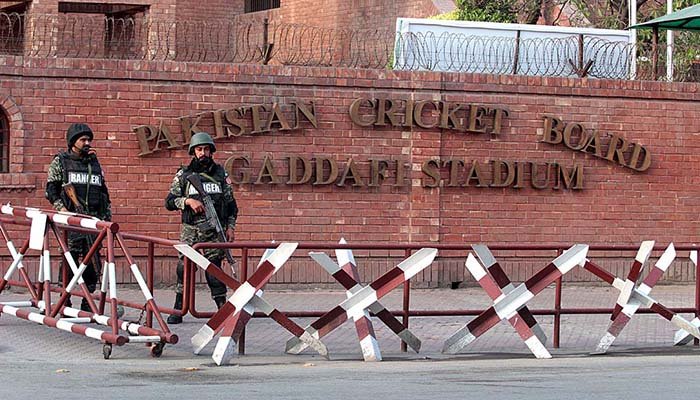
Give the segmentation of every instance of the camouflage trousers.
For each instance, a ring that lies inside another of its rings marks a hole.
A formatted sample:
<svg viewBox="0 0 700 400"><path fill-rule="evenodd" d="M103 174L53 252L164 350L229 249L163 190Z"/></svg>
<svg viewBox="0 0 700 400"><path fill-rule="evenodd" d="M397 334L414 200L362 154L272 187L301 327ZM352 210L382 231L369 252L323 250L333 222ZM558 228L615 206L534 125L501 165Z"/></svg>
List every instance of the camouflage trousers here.
<svg viewBox="0 0 700 400"><path fill-rule="evenodd" d="M89 291L94 292L97 287L97 283L100 276L102 268L100 255L98 250L90 260L83 260L83 258L88 252L92 244L96 238L96 235L74 232L68 232L67 243L71 254L77 265L81 262L85 262L87 266L82 275L82 277ZM74 274L64 259L61 266L66 272L67 280L70 281ZM63 283L63 273L59 273L59 282Z"/></svg>
<svg viewBox="0 0 700 400"><path fill-rule="evenodd" d="M212 242L221 242L215 230L200 230L197 226L186 224L182 224L180 239L183 242L192 245L199 243ZM210 274L206 273L206 280L211 293L212 298L226 295L227 291L226 285ZM223 249L205 249L202 254L216 266L220 267L225 256ZM184 266L184 256L179 253L177 268L177 279L176 294L183 294Z"/></svg>

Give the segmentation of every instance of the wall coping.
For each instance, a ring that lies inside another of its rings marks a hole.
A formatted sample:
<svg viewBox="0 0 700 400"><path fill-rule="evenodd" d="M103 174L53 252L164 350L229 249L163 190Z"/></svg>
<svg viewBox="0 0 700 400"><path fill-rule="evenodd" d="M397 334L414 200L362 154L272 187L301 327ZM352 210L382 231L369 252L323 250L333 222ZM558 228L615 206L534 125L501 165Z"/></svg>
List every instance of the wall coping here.
<svg viewBox="0 0 700 400"><path fill-rule="evenodd" d="M0 75L17 76L28 78L61 78L142 81L184 81L192 83L246 84L287 84L296 86L329 87L346 87L355 89L390 90L403 89L416 92L457 91L472 93L501 92L524 94L549 94L578 96L690 101L700 100L700 83L622 80L541 76L507 75L420 71L402 71L329 67L319 67L162 61L63 58L32 58L21 56L0 56Z"/></svg>

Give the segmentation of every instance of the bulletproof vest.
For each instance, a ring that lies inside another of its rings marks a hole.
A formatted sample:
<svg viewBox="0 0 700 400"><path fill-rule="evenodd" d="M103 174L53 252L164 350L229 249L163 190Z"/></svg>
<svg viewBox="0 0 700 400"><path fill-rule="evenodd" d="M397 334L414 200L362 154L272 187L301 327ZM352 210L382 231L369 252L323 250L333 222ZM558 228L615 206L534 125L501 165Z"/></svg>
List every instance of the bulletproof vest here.
<svg viewBox="0 0 700 400"><path fill-rule="evenodd" d="M87 207L86 212L92 215L102 212L105 206L103 196L103 179L101 167L96 157L81 158L71 153L64 152L59 154L59 160L62 166L64 183L72 183L75 188L78 199L81 201L83 207ZM64 203L70 211L76 211L72 201L62 192L62 199Z"/></svg>
<svg viewBox="0 0 700 400"><path fill-rule="evenodd" d="M191 174L195 174L199 175L203 188L212 200L221 224L224 226L228 216L224 195L224 186L226 182L225 170L220 165L215 164L209 173L196 173L185 168L180 176L180 184L183 195L203 202L203 197L187 180L187 176ZM187 224L194 225L204 222L206 220L205 213L195 214L191 208L186 207L182 214L182 222Z"/></svg>

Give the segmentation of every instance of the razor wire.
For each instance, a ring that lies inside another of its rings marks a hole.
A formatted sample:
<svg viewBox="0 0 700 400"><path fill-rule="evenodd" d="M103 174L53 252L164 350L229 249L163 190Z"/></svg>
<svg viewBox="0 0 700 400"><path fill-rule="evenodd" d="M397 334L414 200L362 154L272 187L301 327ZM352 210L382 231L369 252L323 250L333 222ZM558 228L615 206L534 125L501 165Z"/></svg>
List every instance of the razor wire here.
<svg viewBox="0 0 700 400"><path fill-rule="evenodd" d="M574 34L559 38L532 38L477 36L460 33L408 32L399 33L388 29L336 29L276 22L242 16L224 20L171 20L150 18L145 15L122 18L80 14L34 14L0 13L0 54L50 58L77 58L229 63L239 63L449 72L619 79L665 79L665 52L650 46L611 41L587 35ZM700 81L700 63L678 57L674 61L674 81Z"/></svg>

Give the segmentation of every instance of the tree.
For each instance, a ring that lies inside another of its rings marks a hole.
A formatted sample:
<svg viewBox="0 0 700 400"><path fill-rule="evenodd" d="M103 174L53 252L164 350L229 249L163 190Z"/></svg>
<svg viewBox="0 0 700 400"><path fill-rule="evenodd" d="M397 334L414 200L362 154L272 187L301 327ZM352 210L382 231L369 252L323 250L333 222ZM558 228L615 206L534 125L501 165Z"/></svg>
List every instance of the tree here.
<svg viewBox="0 0 700 400"><path fill-rule="evenodd" d="M457 16L459 20L512 23L517 21L517 15L515 10L516 4L516 0L457 0Z"/></svg>

